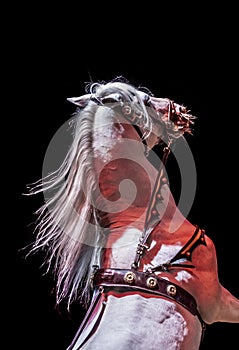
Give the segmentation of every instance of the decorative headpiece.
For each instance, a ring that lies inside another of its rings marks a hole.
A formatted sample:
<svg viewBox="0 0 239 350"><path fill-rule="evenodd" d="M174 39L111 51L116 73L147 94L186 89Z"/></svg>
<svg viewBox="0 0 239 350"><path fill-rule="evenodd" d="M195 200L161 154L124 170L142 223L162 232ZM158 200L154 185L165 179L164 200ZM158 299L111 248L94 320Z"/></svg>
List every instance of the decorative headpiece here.
<svg viewBox="0 0 239 350"><path fill-rule="evenodd" d="M138 102L139 97L144 104L152 120L165 125L169 138L176 139L180 137L185 133L192 134L192 126L196 117L190 114L186 107L166 98L157 98L137 89L137 97L136 94L131 102L125 100L123 95L119 93L112 93L102 97L100 97L93 93L83 95L79 97L73 97L66 99L70 102L82 109L86 107L90 101L91 101L99 105L111 104L112 109L118 106L122 108L122 113L130 119L135 122L139 121L144 112Z"/></svg>

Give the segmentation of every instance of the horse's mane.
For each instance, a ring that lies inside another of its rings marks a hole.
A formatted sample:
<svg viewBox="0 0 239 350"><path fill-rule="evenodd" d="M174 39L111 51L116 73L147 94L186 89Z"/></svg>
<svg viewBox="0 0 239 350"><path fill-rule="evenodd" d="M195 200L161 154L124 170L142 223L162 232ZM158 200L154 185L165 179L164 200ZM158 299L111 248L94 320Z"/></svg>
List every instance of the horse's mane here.
<svg viewBox="0 0 239 350"><path fill-rule="evenodd" d="M94 206L94 196L97 190L96 176L93 165L92 131L94 130L94 118L96 113L112 113L112 108L98 105L95 100L118 92L125 101L132 103L133 99L137 98L137 103L144 112L144 123L149 131L151 122L144 104L136 89L126 82L118 80L107 83L96 83L90 84L86 87L88 94L78 98L76 103L79 107L74 114L73 133L73 141L61 166L56 170L30 186L29 194L46 193L48 198L40 208L36 211L37 217L35 229L36 238L30 248L29 255L43 249L46 253L44 262L47 268L47 272L51 270L56 278L56 293L57 305L63 300L67 300L68 308L73 301L78 300L83 306L87 307L91 296L90 281L93 264L100 264L101 253L104 246L105 234L98 223L97 212Z"/></svg>

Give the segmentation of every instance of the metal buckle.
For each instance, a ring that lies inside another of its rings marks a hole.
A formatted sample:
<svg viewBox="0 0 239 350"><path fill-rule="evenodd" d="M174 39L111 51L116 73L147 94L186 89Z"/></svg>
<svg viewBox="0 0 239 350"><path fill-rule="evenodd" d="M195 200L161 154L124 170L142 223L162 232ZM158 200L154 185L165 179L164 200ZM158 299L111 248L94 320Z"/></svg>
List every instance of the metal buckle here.
<svg viewBox="0 0 239 350"><path fill-rule="evenodd" d="M96 265L91 266L93 267L93 271L90 276L89 283L92 290L94 286L94 278L96 273L99 268L99 267L100 266Z"/></svg>

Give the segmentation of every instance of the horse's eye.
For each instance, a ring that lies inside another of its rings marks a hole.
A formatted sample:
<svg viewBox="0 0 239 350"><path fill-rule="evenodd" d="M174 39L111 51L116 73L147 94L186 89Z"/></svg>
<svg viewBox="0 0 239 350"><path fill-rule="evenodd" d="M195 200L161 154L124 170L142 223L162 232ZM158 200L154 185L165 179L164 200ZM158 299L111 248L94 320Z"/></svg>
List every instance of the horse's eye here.
<svg viewBox="0 0 239 350"><path fill-rule="evenodd" d="M179 111L183 113L186 113L187 110L186 109L184 106L180 106Z"/></svg>

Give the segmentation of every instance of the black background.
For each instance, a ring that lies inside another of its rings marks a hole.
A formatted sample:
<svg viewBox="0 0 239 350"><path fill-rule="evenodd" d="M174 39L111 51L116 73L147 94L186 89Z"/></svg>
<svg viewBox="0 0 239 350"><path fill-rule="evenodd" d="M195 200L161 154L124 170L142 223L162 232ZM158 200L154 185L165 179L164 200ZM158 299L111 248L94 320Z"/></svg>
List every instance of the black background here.
<svg viewBox="0 0 239 350"><path fill-rule="evenodd" d="M16 266L9 273L13 288L7 288L11 296L7 313L7 330L14 333L7 340L17 342L17 348L64 350L74 336L83 314L82 309L75 304L70 315L63 309L55 309L53 283L51 276L43 276L41 254L25 259L21 248L33 240L34 212L41 203L42 197L25 197L26 185L39 179L45 152L53 135L75 110L66 100L67 97L78 96L85 92L85 82L108 81L121 74L135 85L147 86L157 97L167 97L185 105L198 117L193 137L187 139L193 153L197 170L197 193L188 219L207 229L207 234L213 239L217 250L220 282L239 298L238 261L237 193L238 189L237 175L238 105L237 86L238 76L235 28L232 11L217 7L216 12L197 7L184 10L171 5L167 8L159 4L159 10L146 4L129 9L128 4L111 3L107 9L92 4L78 9L68 6L26 8L15 8L11 36L7 42L7 63L4 69L7 76L9 101L6 116L8 136L13 130L14 148L10 147L11 185L15 194L11 198L10 213L11 241L16 257ZM201 349L205 350L223 346L229 348L238 343L239 327L235 324L217 323L208 327Z"/></svg>

